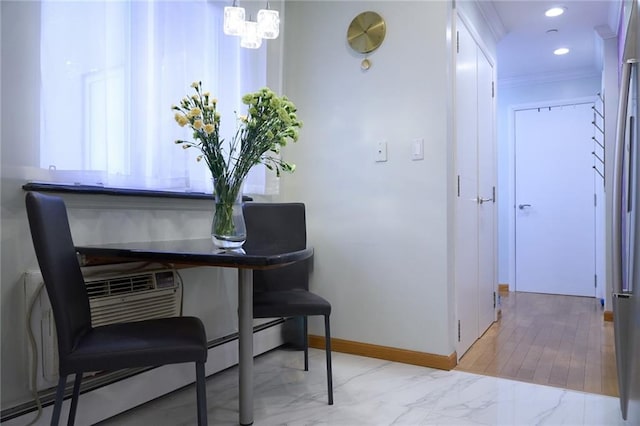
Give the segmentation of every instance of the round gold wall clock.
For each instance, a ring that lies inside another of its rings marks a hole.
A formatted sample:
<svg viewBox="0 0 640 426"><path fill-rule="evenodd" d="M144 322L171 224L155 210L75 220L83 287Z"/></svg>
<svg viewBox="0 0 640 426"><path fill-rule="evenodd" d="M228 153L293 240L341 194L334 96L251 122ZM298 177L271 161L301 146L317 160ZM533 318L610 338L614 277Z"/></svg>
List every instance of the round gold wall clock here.
<svg viewBox="0 0 640 426"><path fill-rule="evenodd" d="M356 52L366 54L376 50L382 43L384 39L386 31L386 25L384 20L378 13L371 11L367 11L361 13L354 18L348 27L347 36L347 40L351 48Z"/></svg>

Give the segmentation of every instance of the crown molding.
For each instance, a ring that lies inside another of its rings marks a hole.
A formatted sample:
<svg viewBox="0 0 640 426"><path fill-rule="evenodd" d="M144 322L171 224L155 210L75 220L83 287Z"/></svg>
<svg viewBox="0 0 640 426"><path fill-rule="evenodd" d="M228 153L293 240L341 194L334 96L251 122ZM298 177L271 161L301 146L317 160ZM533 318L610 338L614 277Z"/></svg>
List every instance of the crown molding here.
<svg viewBox="0 0 640 426"><path fill-rule="evenodd" d="M611 2L610 6L609 15L609 28L612 28L616 36L617 36L620 30L620 22L622 17L624 2L620 1L614 1L616 2Z"/></svg>
<svg viewBox="0 0 640 426"><path fill-rule="evenodd" d="M617 37L617 32L613 31L609 25L600 25L595 27L595 30L599 37L604 40Z"/></svg>
<svg viewBox="0 0 640 426"><path fill-rule="evenodd" d="M587 68L581 69L567 71L543 73L498 79L498 88L507 88L527 86L541 84L592 78L601 78L601 73L598 71L591 68Z"/></svg>
<svg viewBox="0 0 640 426"><path fill-rule="evenodd" d="M496 43L500 41L507 33L506 29L494 5L494 1L480 0L474 0L480 12L484 18L491 32L495 39Z"/></svg>

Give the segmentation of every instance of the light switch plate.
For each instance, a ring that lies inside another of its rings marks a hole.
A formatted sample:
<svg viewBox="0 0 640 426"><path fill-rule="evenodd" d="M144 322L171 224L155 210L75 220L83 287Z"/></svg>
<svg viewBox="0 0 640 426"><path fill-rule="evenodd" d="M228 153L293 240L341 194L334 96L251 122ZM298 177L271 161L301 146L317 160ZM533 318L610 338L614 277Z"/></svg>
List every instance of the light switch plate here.
<svg viewBox="0 0 640 426"><path fill-rule="evenodd" d="M376 148L375 162L386 162L387 160L387 145L386 141L382 141L377 143Z"/></svg>
<svg viewBox="0 0 640 426"><path fill-rule="evenodd" d="M424 158L424 142L422 138L417 138L412 141L411 146L411 159L415 161L416 160L423 160Z"/></svg>

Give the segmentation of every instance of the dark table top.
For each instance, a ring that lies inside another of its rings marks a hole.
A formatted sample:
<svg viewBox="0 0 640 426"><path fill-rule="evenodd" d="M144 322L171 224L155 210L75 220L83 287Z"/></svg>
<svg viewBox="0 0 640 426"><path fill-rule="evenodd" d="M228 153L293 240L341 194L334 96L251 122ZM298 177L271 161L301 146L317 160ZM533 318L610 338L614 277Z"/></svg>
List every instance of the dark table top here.
<svg viewBox="0 0 640 426"><path fill-rule="evenodd" d="M87 264L96 263L102 263L119 260L163 262L183 265L228 267L254 269L264 269L275 268L310 258L313 254L313 248L290 252L283 252L268 246L254 247L245 247L241 250L222 250L214 246L211 238L203 239L164 241L140 242L80 246L76 246L76 250L85 260Z"/></svg>

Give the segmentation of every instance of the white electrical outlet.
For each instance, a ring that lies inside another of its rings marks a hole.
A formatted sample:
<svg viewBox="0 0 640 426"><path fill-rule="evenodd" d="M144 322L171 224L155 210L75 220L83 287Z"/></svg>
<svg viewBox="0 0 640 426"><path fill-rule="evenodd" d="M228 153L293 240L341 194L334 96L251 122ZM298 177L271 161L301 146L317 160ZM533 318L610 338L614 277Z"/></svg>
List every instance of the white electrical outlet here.
<svg viewBox="0 0 640 426"><path fill-rule="evenodd" d="M386 141L382 141L377 143L376 148L375 161L378 162L386 162L387 160L387 145Z"/></svg>

